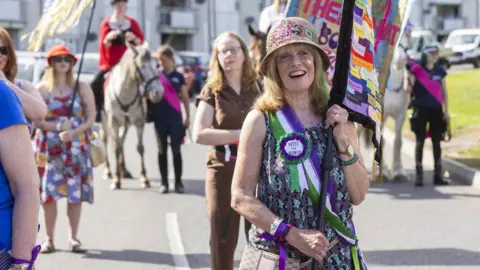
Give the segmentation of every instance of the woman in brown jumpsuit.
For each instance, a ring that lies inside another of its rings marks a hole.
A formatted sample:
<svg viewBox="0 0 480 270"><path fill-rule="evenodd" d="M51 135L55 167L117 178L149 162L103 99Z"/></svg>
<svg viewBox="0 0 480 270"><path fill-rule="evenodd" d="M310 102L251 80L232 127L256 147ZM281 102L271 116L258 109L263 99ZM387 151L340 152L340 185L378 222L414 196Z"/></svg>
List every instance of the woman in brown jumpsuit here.
<svg viewBox="0 0 480 270"><path fill-rule="evenodd" d="M214 146L208 153L207 159L206 188L207 210L211 225L210 238L211 266L212 270L234 270L234 254L238 238L240 216L230 207L231 193L231 186L240 131L246 116L260 92L259 84L256 80L256 75L251 61L248 55L248 50L243 40L237 35L229 31L218 36L214 43L210 65L211 75L196 102L197 110L194 125L194 137L195 143ZM245 229L246 235L251 225L245 220Z"/></svg>

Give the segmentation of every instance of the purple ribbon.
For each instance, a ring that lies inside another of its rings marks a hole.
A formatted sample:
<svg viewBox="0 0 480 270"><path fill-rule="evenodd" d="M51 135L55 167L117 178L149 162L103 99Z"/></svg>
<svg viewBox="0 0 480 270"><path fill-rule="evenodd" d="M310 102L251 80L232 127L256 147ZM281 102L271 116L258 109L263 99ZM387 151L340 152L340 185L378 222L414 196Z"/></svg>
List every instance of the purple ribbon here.
<svg viewBox="0 0 480 270"><path fill-rule="evenodd" d="M301 123L301 122L295 114L291 107L287 104L285 104L282 108L281 110L285 116L294 131L302 133L306 132L305 131L305 129ZM321 168L321 162L318 153L314 147L313 142L312 145L312 150L309 158L313 165L315 173L317 174L317 176L321 184L321 176L320 172Z"/></svg>
<svg viewBox="0 0 480 270"><path fill-rule="evenodd" d="M29 264L27 270L32 270L35 262L37 258L39 253L40 253L41 247L39 244L32 249L32 259L29 261L20 259L12 258L12 263L10 264L17 264L15 265L22 264Z"/></svg>
<svg viewBox="0 0 480 270"><path fill-rule="evenodd" d="M282 221L273 236L270 234L265 232L261 234L260 238L269 241L273 241L280 245L279 264L279 270L286 270L286 262L287 254L284 243L285 243L285 239L283 239L283 233L287 227L287 223L284 221Z"/></svg>

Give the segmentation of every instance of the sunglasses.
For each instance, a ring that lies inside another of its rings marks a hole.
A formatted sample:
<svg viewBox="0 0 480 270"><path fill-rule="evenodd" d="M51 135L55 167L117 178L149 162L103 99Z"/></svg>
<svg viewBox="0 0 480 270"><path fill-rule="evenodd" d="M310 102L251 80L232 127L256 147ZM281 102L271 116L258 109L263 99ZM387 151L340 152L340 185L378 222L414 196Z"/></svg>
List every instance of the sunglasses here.
<svg viewBox="0 0 480 270"><path fill-rule="evenodd" d="M1 46L0 49L0 54L4 55L8 55L8 50L6 46Z"/></svg>
<svg viewBox="0 0 480 270"><path fill-rule="evenodd" d="M73 62L73 58L70 56L56 56L52 58L52 62L55 63L59 63L63 61L67 63L71 63Z"/></svg>

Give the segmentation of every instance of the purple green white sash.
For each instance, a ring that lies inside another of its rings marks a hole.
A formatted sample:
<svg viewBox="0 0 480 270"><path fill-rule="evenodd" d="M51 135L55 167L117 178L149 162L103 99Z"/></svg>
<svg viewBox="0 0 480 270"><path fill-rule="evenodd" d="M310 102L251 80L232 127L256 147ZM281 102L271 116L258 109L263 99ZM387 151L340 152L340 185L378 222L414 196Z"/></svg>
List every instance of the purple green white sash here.
<svg viewBox="0 0 480 270"><path fill-rule="evenodd" d="M320 158L316 149L312 149L312 142L305 134L305 129L288 104L286 104L281 109L274 113L269 113L269 119L272 132L276 139L277 143L276 151L290 169L290 179L289 183L291 192L300 192L307 191L314 204L318 204L321 185L321 165ZM326 208L326 219L342 240L350 245L354 267L355 270L362 269L366 269L363 259L359 254L357 243L358 239L344 224L335 212L333 211L330 199L333 195L333 187L330 187L333 183L331 182L327 191Z"/></svg>

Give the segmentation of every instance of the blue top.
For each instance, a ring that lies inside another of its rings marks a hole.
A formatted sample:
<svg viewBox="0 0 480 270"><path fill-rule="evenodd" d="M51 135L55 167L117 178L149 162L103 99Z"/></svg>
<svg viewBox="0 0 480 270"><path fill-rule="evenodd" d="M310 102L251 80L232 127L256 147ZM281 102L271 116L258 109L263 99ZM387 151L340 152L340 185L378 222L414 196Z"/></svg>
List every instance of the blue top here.
<svg viewBox="0 0 480 270"><path fill-rule="evenodd" d="M178 96L179 96L182 86L186 84L186 82L183 75L179 72L175 70L167 74L163 69L162 73L165 78L167 78L171 85L175 88L177 95ZM163 99L158 103L156 103L154 108L155 114L155 118L159 117L159 119L161 118L165 118L165 115L173 116L174 115L178 115L178 112L164 99Z"/></svg>
<svg viewBox="0 0 480 270"><path fill-rule="evenodd" d="M9 183L0 159L0 250L11 250L12 232L12 220L14 199L10 189ZM19 124L27 124L27 122L23 112L21 104L18 98L14 92L4 81L0 80L0 131L11 126Z"/></svg>
<svg viewBox="0 0 480 270"><path fill-rule="evenodd" d="M167 78L175 89L178 95L181 91L181 87L186 84L186 82L183 75L179 72L175 70L168 74L164 71L162 71L164 76Z"/></svg>
<svg viewBox="0 0 480 270"><path fill-rule="evenodd" d="M413 89L413 93L412 93L414 97L412 101L413 106L417 108L436 109L442 108L442 104L439 103L423 86L419 81L416 81ZM438 81L441 84L442 79L446 77L447 73L443 67L439 65L435 65L432 70L424 69L430 73L431 79Z"/></svg>

